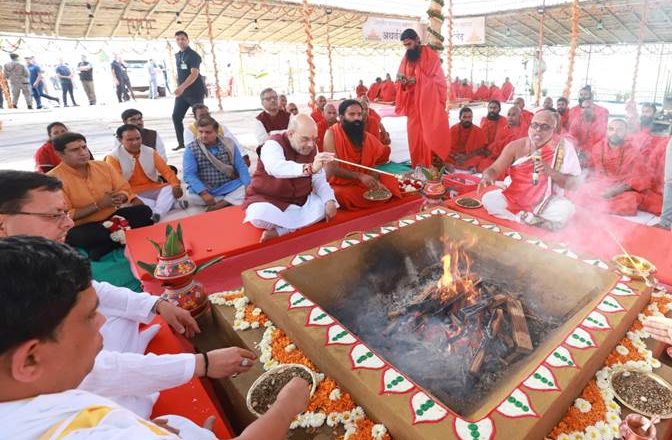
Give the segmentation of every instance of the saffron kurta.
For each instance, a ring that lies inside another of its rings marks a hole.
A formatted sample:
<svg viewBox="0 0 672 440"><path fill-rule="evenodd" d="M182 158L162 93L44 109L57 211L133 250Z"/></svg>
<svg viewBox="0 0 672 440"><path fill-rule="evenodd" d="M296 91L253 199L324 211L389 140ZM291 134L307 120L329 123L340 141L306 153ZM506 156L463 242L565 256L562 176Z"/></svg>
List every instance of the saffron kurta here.
<svg viewBox="0 0 672 440"><path fill-rule="evenodd" d="M487 139L480 127L473 125L469 128L465 128L459 123L450 128L451 136L451 156L455 154L463 154L470 155L477 150L486 147L487 143ZM454 165L459 168L464 169L474 168L481 172L493 162L490 158L483 155L476 155L462 162L456 161L453 157L449 157L447 162Z"/></svg>
<svg viewBox="0 0 672 440"><path fill-rule="evenodd" d="M416 62L411 62L404 55L398 72L406 78L415 78L417 83L405 86L399 85L396 104L396 114L401 115L406 115L408 119L407 126L409 146L412 166L421 165L428 167L432 164L432 152L445 161L448 157L450 152L450 133L447 115L445 109L447 93L446 79L438 56L433 50L426 46L422 46L420 58Z"/></svg>
<svg viewBox="0 0 672 440"><path fill-rule="evenodd" d="M334 140L336 157L340 159L370 167L389 162L390 147L383 145L378 139L367 132L361 149L356 148L350 141L340 123L331 127ZM370 189L359 181L335 176L331 176L328 181L333 189L340 207L347 210L354 210L367 208L381 203L382 202L366 200L362 195ZM380 183L389 189L396 198L401 196L397 180L390 176L380 175ZM352 171L361 172L361 169L340 163L338 166Z"/></svg>

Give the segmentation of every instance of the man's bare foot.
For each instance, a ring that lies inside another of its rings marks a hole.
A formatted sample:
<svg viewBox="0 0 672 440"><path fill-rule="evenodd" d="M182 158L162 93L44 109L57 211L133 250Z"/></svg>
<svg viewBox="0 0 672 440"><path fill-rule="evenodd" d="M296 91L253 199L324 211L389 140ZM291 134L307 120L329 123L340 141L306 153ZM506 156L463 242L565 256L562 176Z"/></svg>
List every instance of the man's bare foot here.
<svg viewBox="0 0 672 440"><path fill-rule="evenodd" d="M272 239L279 237L279 234L276 229L268 229L263 232L260 239L260 243L263 243Z"/></svg>
<svg viewBox="0 0 672 440"><path fill-rule="evenodd" d="M225 208L226 207L231 206L231 204L223 200L218 202L217 202L213 205L211 205L206 208L206 212L210 212Z"/></svg>

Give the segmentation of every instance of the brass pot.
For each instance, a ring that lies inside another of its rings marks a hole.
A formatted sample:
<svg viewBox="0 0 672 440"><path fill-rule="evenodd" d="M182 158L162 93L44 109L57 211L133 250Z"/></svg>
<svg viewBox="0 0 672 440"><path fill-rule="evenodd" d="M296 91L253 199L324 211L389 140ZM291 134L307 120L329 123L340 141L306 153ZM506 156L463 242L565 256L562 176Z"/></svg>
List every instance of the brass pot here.
<svg viewBox="0 0 672 440"><path fill-rule="evenodd" d="M612 261L620 272L625 275L634 279L651 280L653 275L657 270L653 264L644 258L632 255L629 256L624 254L621 254L613 257Z"/></svg>

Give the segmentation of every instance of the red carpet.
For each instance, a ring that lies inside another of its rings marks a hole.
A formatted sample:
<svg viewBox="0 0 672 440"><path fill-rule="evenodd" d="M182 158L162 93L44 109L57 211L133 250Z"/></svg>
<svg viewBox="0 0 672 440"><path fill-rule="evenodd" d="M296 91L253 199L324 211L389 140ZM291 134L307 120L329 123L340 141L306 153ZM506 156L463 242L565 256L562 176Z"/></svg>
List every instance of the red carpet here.
<svg viewBox="0 0 672 440"><path fill-rule="evenodd" d="M217 419L214 428L215 433L219 439L229 439L233 437L232 431L223 415L223 411L213 393L208 379L200 379L196 378L181 386L161 392L159 398L154 406L152 418L170 414L183 416L200 425L209 417L214 415ZM194 352L192 345L182 337L174 334L168 325L160 317L151 323L161 323L161 329L149 345L147 351L156 354L173 354ZM158 370L155 374L162 374Z"/></svg>
<svg viewBox="0 0 672 440"><path fill-rule="evenodd" d="M398 208L405 208L420 203L419 195L414 194L400 199L396 199L372 208L358 211L347 211L339 210L335 218L328 223L323 221L274 240L268 242L263 245L259 243L261 231L247 223L243 225L244 211L239 207L231 207L209 213L204 213L169 223L175 227L178 223L182 224L185 245L194 261L198 264L218 256L232 257L257 249L265 248L317 232L330 229L335 226L345 224L361 218L366 218L385 211L393 211ZM156 251L147 239L152 239L162 244L165 240L165 229L168 222L157 225L130 230L126 234L126 256L131 264L131 268L135 276L142 281L153 281L145 271L138 268L136 264L138 260L150 263L156 262ZM209 268L206 272L217 271ZM225 262L217 266L224 266Z"/></svg>
<svg viewBox="0 0 672 440"><path fill-rule="evenodd" d="M586 211L578 207L575 215L568 226L559 231L552 232L493 217L489 215L484 208L475 209L466 209L458 206L451 200L446 205L452 209L463 212L518 231L528 233L543 239L565 244L572 250L587 253L599 258L606 262L616 255L622 253L607 231L608 230L619 239L629 253L646 258L656 266L658 271L656 275L660 282L668 285L672 284L672 232L631 222L618 217ZM476 197L475 191L466 195Z"/></svg>

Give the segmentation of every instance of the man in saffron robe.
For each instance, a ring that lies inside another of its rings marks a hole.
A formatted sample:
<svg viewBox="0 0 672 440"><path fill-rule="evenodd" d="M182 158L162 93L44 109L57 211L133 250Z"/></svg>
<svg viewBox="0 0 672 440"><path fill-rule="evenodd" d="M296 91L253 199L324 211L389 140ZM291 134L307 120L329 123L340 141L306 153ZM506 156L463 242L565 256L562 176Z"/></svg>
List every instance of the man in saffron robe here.
<svg viewBox="0 0 672 440"><path fill-rule="evenodd" d="M586 163L587 157L594 145L605 138L607 125L604 119L597 116L594 112L594 108L591 100L587 99L582 102L582 113L580 118L572 120L570 127L569 134L575 141L577 145L577 150L582 161L582 164Z"/></svg>
<svg viewBox="0 0 672 440"><path fill-rule="evenodd" d="M501 93L503 102L509 101L514 98L513 97L514 91L514 87L510 81L509 77L506 77L504 82L501 88Z"/></svg>
<svg viewBox="0 0 672 440"><path fill-rule="evenodd" d="M368 88L363 84L363 80L359 80L359 83L355 90L356 92L356 97L359 98L366 95L368 90Z"/></svg>
<svg viewBox="0 0 672 440"><path fill-rule="evenodd" d="M559 97L556 102L556 110L560 118L560 132L564 134L568 132L570 128L570 120L569 103L568 99L564 97Z"/></svg>
<svg viewBox="0 0 672 440"><path fill-rule="evenodd" d="M260 114L258 114L255 121L254 132L258 145L262 145L271 135L281 132L287 129L290 117L290 113L279 108L278 95L272 88L267 88L261 91L260 97L263 110Z"/></svg>
<svg viewBox="0 0 672 440"><path fill-rule="evenodd" d="M396 99L397 89L396 83L392 81L390 74L387 74L384 82L382 83L380 95L378 101L382 103L394 104Z"/></svg>
<svg viewBox="0 0 672 440"><path fill-rule="evenodd" d="M582 103L586 100L594 101L591 85L587 85L580 89L578 102L578 105L570 109L570 126L576 120L581 118L582 110ZM609 112L606 108L600 106L592 102L593 111L595 118L601 122L605 130L608 122Z"/></svg>
<svg viewBox="0 0 672 440"><path fill-rule="evenodd" d="M364 97L358 100L363 109L363 121L366 131L381 141L385 145L390 145L391 141L390 136L382 123L382 117L373 109L369 105L368 99Z"/></svg>
<svg viewBox="0 0 672 440"><path fill-rule="evenodd" d="M496 100L503 102L503 95L500 88L493 82L490 87L490 94L489 99Z"/></svg>
<svg viewBox="0 0 672 440"><path fill-rule="evenodd" d="M618 215L633 216L637 214L638 208L644 198L642 193L650 187L651 180L647 170L637 149L626 137L627 133L627 123L621 119L610 120L607 130L607 137L594 145L589 157L589 173L586 180L571 198L578 205L591 209Z"/></svg>
<svg viewBox="0 0 672 440"><path fill-rule="evenodd" d="M544 100L542 105L542 109L545 110L555 110L553 107L553 100L552 98L547 96Z"/></svg>
<svg viewBox="0 0 672 440"><path fill-rule="evenodd" d="M407 50L399 68L398 77L400 81L396 104L396 114L401 115L406 115L408 119L407 126L409 146L412 166L421 165L427 167L432 166L432 154L436 155L443 161L447 160L450 152L450 132L445 108L447 95L446 79L438 56L430 47L421 45L419 37L413 29L407 29L402 33L400 38Z"/></svg>
<svg viewBox="0 0 672 440"><path fill-rule="evenodd" d="M382 83L382 79L379 77L377 77L375 82L370 86L366 95L370 101L374 101L379 98L380 93L381 91Z"/></svg>
<svg viewBox="0 0 672 440"><path fill-rule="evenodd" d="M488 186L494 184L496 178L502 174L507 173L511 181L507 188L493 190L482 196L482 202L488 213L496 217L555 230L564 226L574 213L574 205L564 197L564 189L571 190L577 187L581 170L578 157L572 145L565 139L553 140L557 121L555 114L549 111L541 111L534 116L528 131L528 137L514 141L505 147L502 153L492 166L485 170L479 188L479 193Z"/></svg>
<svg viewBox="0 0 672 440"><path fill-rule="evenodd" d="M661 142L656 142L651 149L647 163L648 173L651 179L651 187L642 193L644 197L639 207L642 210L660 216L662 211L663 201L663 196L665 189L665 166L667 145Z"/></svg>
<svg viewBox="0 0 672 440"><path fill-rule="evenodd" d="M485 82L486 81L481 81L481 83L479 87L474 95L474 100L479 101L489 101L490 91L488 87Z"/></svg>
<svg viewBox="0 0 672 440"><path fill-rule="evenodd" d="M282 94L280 95L279 96L279 108L284 111L287 111L287 107L288 101L287 96L283 94Z"/></svg>
<svg viewBox="0 0 672 440"><path fill-rule="evenodd" d="M484 170L490 163L481 165L489 155L490 151L486 148L487 140L483 132L480 127L473 125L473 111L468 107L463 107L460 111L460 122L456 124L450 129L451 143L451 154L446 162L451 165L464 170L473 169L479 171Z"/></svg>
<svg viewBox="0 0 672 440"><path fill-rule="evenodd" d="M345 100L339 106L340 122L329 129L325 137L325 152L334 153L336 158L369 167L374 167L389 161L390 147L384 145L374 136L365 131L363 123L363 109L360 103L354 100ZM326 168L329 183L333 189L340 207L347 210L357 210L374 206L380 202L367 200L363 196L366 191L384 186L396 197L401 197L398 183L394 177L378 174L371 174L360 168L348 165L332 162Z"/></svg>
<svg viewBox="0 0 672 440"><path fill-rule="evenodd" d="M315 104L317 105L311 114L311 116L316 123L317 124L324 119L324 110L327 103L326 97L320 94L316 100Z"/></svg>
<svg viewBox="0 0 672 440"><path fill-rule="evenodd" d="M253 226L264 230L259 241L264 242L318 222L325 218L329 220L334 217L338 206L333 192L326 179L323 166L334 158L332 153L317 153L315 146L317 135L317 128L313 119L304 114L300 114L291 119L286 132L272 136L261 148L257 168L247 189L243 207L246 211L244 222L250 222Z"/></svg>
<svg viewBox="0 0 672 440"><path fill-rule="evenodd" d="M499 101L495 100L490 100L488 103L488 114L482 118L479 125L485 136L487 145L489 147L493 144L498 137L498 134L502 132L507 124L507 119L500 115L501 109L501 105Z"/></svg>
<svg viewBox="0 0 672 440"><path fill-rule="evenodd" d="M520 108L516 106L512 106L507 113L506 124L502 129L498 130L495 140L490 144L489 148L493 159L497 158L508 144L518 139L526 137L528 129L521 122L521 113Z"/></svg>
<svg viewBox="0 0 672 440"><path fill-rule="evenodd" d="M467 79L463 79L461 86L460 93L460 98L465 99L471 101L473 98L473 88L471 84L469 83Z"/></svg>
<svg viewBox="0 0 672 440"><path fill-rule="evenodd" d="M333 125L338 122L338 116L336 108L333 104L326 104L324 112L324 119L317 124L318 133L318 137L316 143L318 152L324 152L324 138L327 131Z"/></svg>
<svg viewBox="0 0 672 440"><path fill-rule="evenodd" d="M525 100L521 97L515 99L514 104L520 108L521 112L521 124L525 127L529 127L533 117L533 113L525 109Z"/></svg>
<svg viewBox="0 0 672 440"><path fill-rule="evenodd" d="M646 103L642 104L642 108L641 117L638 117L634 102L630 101L626 106L626 112L628 115L629 128L631 132L630 137L635 147L639 149L640 153L645 157L650 158L653 151L658 143L667 145L669 137L662 135L654 135L652 131L655 115L657 111L656 105L652 103Z"/></svg>

